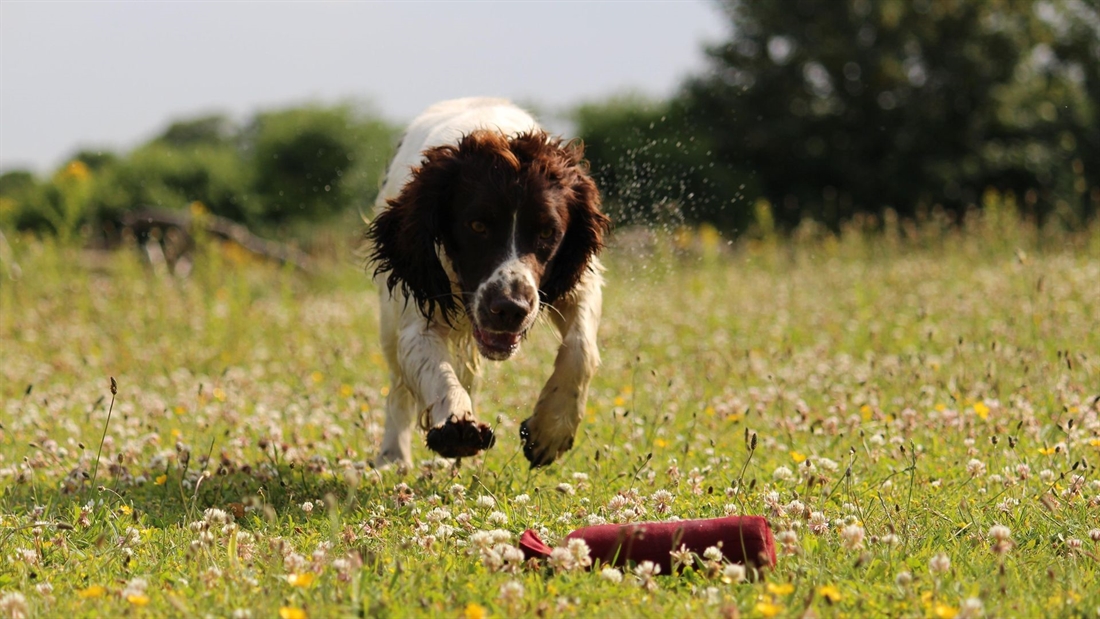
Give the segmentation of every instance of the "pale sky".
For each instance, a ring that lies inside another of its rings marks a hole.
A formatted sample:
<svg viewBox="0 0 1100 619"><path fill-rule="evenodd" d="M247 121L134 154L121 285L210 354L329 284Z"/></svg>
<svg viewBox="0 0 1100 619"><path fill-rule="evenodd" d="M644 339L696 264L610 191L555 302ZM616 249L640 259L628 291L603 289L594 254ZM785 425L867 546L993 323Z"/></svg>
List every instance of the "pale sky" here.
<svg viewBox="0 0 1100 619"><path fill-rule="evenodd" d="M617 93L638 92L660 97L671 94L687 74L704 70L703 44L725 39L726 27L716 7L702 0L671 2L469 2L156 2L26 2L0 1L0 169L27 167L44 174L80 148L128 150L162 131L170 121L216 111L241 120L257 110L310 102L366 101L392 121L405 122L434 101L460 96L489 95L509 97L551 113Z"/></svg>

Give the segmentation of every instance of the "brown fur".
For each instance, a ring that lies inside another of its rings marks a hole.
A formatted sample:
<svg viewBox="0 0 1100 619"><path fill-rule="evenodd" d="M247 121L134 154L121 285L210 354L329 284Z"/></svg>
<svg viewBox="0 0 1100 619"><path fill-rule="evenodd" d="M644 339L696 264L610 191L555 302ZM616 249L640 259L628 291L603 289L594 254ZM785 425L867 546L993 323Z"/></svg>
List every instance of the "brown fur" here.
<svg viewBox="0 0 1100 619"><path fill-rule="evenodd" d="M600 210L600 197L583 161L583 146L578 142L565 143L540 131L508 137L497 132L481 130L466 135L457 145L438 146L425 151L423 160L401 192L371 224L367 236L374 242L371 258L376 274L387 273L386 283L391 292L398 287L415 302L428 320L438 311L449 323L464 300L453 295L450 280L437 256L436 247L442 245L461 281L456 282L465 295L476 288L496 253L504 250L487 235L485 244L467 238L466 222L470 217L496 224L506 217L521 217L517 236L522 256L540 276L538 295L541 303L551 303L573 289L603 245L610 221ZM540 232L553 231L552 239L541 238ZM476 246L476 252L463 249Z"/></svg>

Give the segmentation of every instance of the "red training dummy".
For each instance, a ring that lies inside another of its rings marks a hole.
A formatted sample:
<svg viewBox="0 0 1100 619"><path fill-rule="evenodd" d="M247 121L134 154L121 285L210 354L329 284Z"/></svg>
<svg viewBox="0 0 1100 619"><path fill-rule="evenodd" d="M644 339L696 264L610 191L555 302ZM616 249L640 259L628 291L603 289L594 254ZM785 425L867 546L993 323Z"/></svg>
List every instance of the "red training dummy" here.
<svg viewBox="0 0 1100 619"><path fill-rule="evenodd" d="M727 561L759 567L773 567L776 563L775 544L771 529L765 518L758 516L730 516L722 518L641 523L596 525L582 528L567 535L565 540L582 539L589 545L591 558L605 565L622 566L629 562L638 563L648 560L660 565L662 574L672 573L672 562L670 552L684 547L700 556L709 546L719 547ZM534 531L528 529L521 535L520 546L527 558L548 558L552 549L543 542Z"/></svg>

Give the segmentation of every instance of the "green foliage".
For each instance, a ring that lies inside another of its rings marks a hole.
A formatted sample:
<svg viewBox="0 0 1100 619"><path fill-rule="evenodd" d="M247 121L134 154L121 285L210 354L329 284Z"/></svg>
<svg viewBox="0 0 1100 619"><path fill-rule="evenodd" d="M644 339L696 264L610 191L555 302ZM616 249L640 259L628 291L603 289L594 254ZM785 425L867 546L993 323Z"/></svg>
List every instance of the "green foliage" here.
<svg viewBox="0 0 1100 619"><path fill-rule="evenodd" d="M350 106L312 107L260 113L243 130L221 115L205 116L172 123L162 134L122 157L112 153L81 151L49 181L41 182L25 171L7 172L0 181L0 225L55 234L72 239L91 226L109 225L131 210L150 207L181 209L197 201L209 212L262 229L319 221L362 205L371 204L392 146L393 128L370 114Z"/></svg>
<svg viewBox="0 0 1100 619"><path fill-rule="evenodd" d="M263 208L251 195L250 169L232 145L201 144L175 147L159 140L133 151L128 158L128 165L115 171L114 185L125 191L134 206L151 206L173 208L181 208L194 201L202 202L211 212L240 221L251 222L263 215Z"/></svg>
<svg viewBox="0 0 1100 619"><path fill-rule="evenodd" d="M44 215L48 208L44 188L29 171L15 170L0 175L0 226L22 229L45 229L49 224Z"/></svg>
<svg viewBox="0 0 1100 619"><path fill-rule="evenodd" d="M708 128L719 160L757 171L765 196L777 206L777 218L788 228L807 215L834 226L857 212L877 212L891 206L906 218L937 203L956 210L977 203L986 186L1015 191L1027 213L1044 217L1060 207L1079 217L1094 213L1100 189L1100 167L1095 160L1100 111L1086 92L1098 78L1100 16L1077 0L1036 3L1029 0L960 2L846 1L810 1L791 6L755 0L732 0L722 3L734 32L730 41L709 49L713 72L691 81L684 96L697 121ZM1091 164L1084 179L1085 160Z"/></svg>
<svg viewBox="0 0 1100 619"><path fill-rule="evenodd" d="M676 224L709 221L731 228L740 228L752 221L742 202L750 175L739 169L715 165L709 138L690 122L680 101L660 102L637 97L619 97L603 103L582 105L572 113L579 135L583 136L586 156L605 203L606 209L617 224L646 223Z"/></svg>
<svg viewBox="0 0 1100 619"><path fill-rule="evenodd" d="M377 185L384 171L385 161L390 154L392 130L380 121L361 118L350 106L332 108L308 107L258 115L244 135L251 164L256 173L255 185L258 197L264 205L265 219L273 223L282 223L294 219L319 220L357 206L368 206L374 194L367 188Z"/></svg>

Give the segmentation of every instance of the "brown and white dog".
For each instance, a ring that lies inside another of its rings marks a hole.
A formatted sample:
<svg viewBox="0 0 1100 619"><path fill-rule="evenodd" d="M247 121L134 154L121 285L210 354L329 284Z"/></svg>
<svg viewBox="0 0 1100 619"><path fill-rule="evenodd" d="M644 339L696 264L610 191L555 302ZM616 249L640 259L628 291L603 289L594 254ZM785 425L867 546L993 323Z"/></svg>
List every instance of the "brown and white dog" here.
<svg viewBox="0 0 1100 619"><path fill-rule="evenodd" d="M599 194L582 161L583 147L548 135L527 112L502 99L469 98L436 103L411 123L390 166L367 234L373 245L371 257L381 297L381 340L391 375L384 436L377 463L411 463L411 440L417 418L427 433L427 446L448 459L471 456L494 445L493 431L475 417L473 398L480 356L497 361L511 358L543 309L562 336L552 374L539 395L533 415L522 423L520 432L524 453L532 466L545 466L571 447L585 408L589 383L598 364L597 331L602 306L602 268L597 258L610 222L600 210Z"/></svg>

